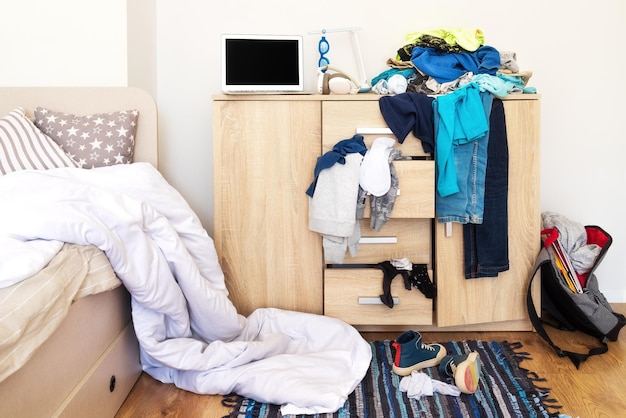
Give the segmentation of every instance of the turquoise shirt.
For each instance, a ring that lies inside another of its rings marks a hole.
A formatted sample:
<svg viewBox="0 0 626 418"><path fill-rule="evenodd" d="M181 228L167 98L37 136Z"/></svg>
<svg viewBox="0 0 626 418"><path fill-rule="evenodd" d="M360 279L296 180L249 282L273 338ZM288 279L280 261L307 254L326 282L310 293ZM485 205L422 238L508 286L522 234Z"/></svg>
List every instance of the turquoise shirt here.
<svg viewBox="0 0 626 418"><path fill-rule="evenodd" d="M455 91L436 98L436 105L434 109L439 115L436 137L436 152L435 157L438 170L437 188L440 195L444 197L458 192L457 177L454 160L454 148L459 145L480 139L489 132L489 122L486 116L478 85L474 83L470 83Z"/></svg>

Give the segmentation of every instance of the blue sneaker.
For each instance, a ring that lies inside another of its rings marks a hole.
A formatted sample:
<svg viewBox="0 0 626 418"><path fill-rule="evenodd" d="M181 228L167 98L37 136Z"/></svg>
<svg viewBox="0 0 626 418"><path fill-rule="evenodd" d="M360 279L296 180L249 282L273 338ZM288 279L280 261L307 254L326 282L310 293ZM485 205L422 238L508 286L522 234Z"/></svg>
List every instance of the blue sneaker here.
<svg viewBox="0 0 626 418"><path fill-rule="evenodd" d="M481 365L480 357L477 352L472 352L468 354L446 356L439 365L439 370L442 375L450 377L454 380L454 384L458 387L461 392L467 394L472 394L477 390L480 377Z"/></svg>
<svg viewBox="0 0 626 418"><path fill-rule="evenodd" d="M424 344L421 336L418 332L412 331L406 331L399 336L392 344L395 349L395 354L393 368L393 372L399 375L404 376L410 375L414 371L429 367L438 366L447 353L445 347L436 343L428 344Z"/></svg>

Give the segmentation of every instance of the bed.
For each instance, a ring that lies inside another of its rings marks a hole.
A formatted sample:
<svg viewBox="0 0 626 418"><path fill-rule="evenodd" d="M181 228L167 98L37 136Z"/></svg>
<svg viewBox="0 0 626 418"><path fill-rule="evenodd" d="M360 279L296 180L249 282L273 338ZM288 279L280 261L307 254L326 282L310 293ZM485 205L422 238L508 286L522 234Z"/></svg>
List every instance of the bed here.
<svg viewBox="0 0 626 418"><path fill-rule="evenodd" d="M364 376L372 358L370 346L352 326L332 317L261 307L246 317L238 313L230 298L214 243L185 199L166 181L156 168L156 111L153 101L143 91L127 88L0 88L0 130L0 241L0 307L10 304L31 306L39 326L32 333L20 325L1 337L14 308L0 314L0 416L113 416L142 370L159 381L199 394L237 394L281 406L283 414L305 414L337 411ZM36 303L33 298L48 288L48 276L65 280L65 286ZM36 315L67 293L71 308L52 314ZM38 344L30 356L23 342L29 337ZM13 286L33 288L20 297L14 297ZM44 273L49 268L74 271L78 278L66 273ZM3 139L7 132L21 132L16 142ZM79 268L58 257L79 258ZM90 279L102 276L105 280L94 286ZM104 290L91 295L85 288ZM7 366L6 359L17 359Z"/></svg>
<svg viewBox="0 0 626 418"><path fill-rule="evenodd" d="M71 303L66 308L60 307L56 315L63 318L32 317L31 322L39 322L43 332L34 327L32 342L39 348L23 348L18 341L8 347L17 356L7 365L7 352L2 352L4 364L0 372L0 416L15 417L85 416L87 410L90 417L113 417L141 373L138 343L131 320L130 297L122 283L116 276L103 252L94 246L64 244L62 248L36 277L44 283L52 275L74 275L86 280L83 288L63 289ZM147 162L156 167L158 155L156 106L151 96L144 91L136 88L115 87L1 87L0 92L0 118L20 106L31 120L37 107L79 115L88 115L134 109L138 111L134 141L134 161ZM0 289L0 299L13 297L15 285ZM85 265L78 267L68 261L77 259ZM36 290L44 287L33 283ZM7 316L7 312L0 310L0 315ZM22 304L33 304L30 299Z"/></svg>

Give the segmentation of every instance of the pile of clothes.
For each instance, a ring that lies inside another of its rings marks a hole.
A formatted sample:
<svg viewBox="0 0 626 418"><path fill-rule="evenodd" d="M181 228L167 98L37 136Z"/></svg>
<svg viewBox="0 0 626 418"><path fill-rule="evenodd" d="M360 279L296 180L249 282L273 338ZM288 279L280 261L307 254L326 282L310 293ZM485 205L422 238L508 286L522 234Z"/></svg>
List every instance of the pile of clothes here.
<svg viewBox="0 0 626 418"><path fill-rule="evenodd" d="M501 51L485 44L483 32L479 29L452 28L429 30L407 34L405 45L398 49L396 58L387 60L389 67L372 80L372 91L385 95L378 100L382 116L401 145L410 131L421 141L424 151L434 155L436 171L436 187L435 204L437 221L441 223L454 222L464 224L465 278L493 277L509 269L508 246L508 148L504 107L501 99L513 93L536 94L536 89L527 86L531 71L520 72L515 52Z"/></svg>
<svg viewBox="0 0 626 418"><path fill-rule="evenodd" d="M533 73L529 71L520 72L515 51L499 51L494 47L485 45L484 33L479 29L447 28L414 32L406 35L406 43L397 50L396 57L386 60L389 68L373 78L371 82L373 91L380 94L395 94L407 92L430 94L447 94L473 81L482 88L490 91L498 97L504 97L512 93L536 93L536 89L526 86Z"/></svg>

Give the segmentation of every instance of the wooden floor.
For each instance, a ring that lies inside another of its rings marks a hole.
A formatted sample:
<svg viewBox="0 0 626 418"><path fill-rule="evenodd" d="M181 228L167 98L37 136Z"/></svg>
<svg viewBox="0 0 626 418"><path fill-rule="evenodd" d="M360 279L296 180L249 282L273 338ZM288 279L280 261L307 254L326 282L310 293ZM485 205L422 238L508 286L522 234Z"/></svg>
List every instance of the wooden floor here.
<svg viewBox="0 0 626 418"><path fill-rule="evenodd" d="M550 347L536 333L528 332L476 332L456 333L423 333L424 342L438 342L459 340L512 341L520 341L533 359L522 362L522 366L536 372L539 376L548 379L542 385L551 388L551 394L563 408L559 411L574 418L626 417L626 330L622 330L618 341L609 343L609 352L600 356L592 357L577 370L567 358L559 358ZM229 410L221 405L222 396L199 395L180 390L170 384L161 384L144 373L140 378L117 414L115 418L140 417L173 417L190 418L203 417L210 418L221 417L228 414ZM582 350L585 342L591 346L597 343L593 339L579 333L571 334L561 337L552 332L554 342L562 348L573 351ZM368 333L363 336L370 341L396 338L396 334L388 334ZM616 311L626 314L626 304L613 305Z"/></svg>

